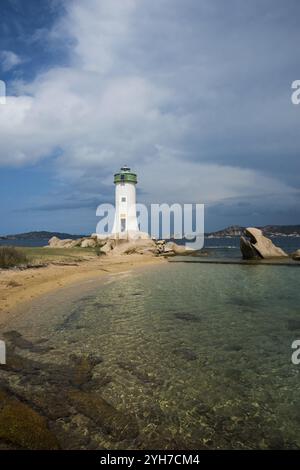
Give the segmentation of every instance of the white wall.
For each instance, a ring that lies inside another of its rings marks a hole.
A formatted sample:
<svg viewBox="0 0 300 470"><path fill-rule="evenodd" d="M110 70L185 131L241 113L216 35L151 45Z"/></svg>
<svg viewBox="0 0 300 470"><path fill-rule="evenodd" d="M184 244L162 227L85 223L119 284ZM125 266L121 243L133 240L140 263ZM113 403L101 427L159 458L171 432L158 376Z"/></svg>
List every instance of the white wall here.
<svg viewBox="0 0 300 470"><path fill-rule="evenodd" d="M115 234L121 232L121 218L124 216L126 219L126 232L135 232L139 230L137 221L136 212L136 189L135 184L126 182L124 183L117 183L115 189L115 218L112 233ZM122 197L126 197L126 202L122 202Z"/></svg>

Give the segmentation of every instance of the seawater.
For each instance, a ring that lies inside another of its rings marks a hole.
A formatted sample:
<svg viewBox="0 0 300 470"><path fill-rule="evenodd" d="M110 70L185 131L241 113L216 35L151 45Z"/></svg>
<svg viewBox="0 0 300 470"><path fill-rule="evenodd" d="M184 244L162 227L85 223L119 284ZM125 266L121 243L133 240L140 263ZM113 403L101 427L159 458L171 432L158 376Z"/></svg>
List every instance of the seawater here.
<svg viewBox="0 0 300 470"><path fill-rule="evenodd" d="M43 297L7 326L5 331L16 330L34 346L27 348L19 342L18 354L39 365L40 375L27 372L5 371L12 389L34 404L36 395L42 393L44 397L44 411L63 448L119 449L151 448L172 449L296 449L300 448L300 367L291 364L292 342L300 337L300 270L295 266L223 265L192 263L166 263L166 265L110 276L100 281L87 282ZM67 380L70 370L82 358L94 358L85 382ZM59 403L63 410L53 417L50 410ZM97 397L112 407L103 411ZM122 418L128 423L128 433L122 433Z"/></svg>

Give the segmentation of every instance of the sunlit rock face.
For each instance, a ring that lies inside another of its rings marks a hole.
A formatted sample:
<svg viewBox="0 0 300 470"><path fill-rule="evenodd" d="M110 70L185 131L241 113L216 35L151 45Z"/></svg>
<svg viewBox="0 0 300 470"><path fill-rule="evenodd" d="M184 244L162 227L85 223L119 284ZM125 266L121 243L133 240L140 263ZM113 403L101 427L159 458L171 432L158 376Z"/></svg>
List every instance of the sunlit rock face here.
<svg viewBox="0 0 300 470"><path fill-rule="evenodd" d="M292 252L292 258L297 261L300 261L300 249L296 250L293 254Z"/></svg>
<svg viewBox="0 0 300 470"><path fill-rule="evenodd" d="M240 248L244 259L265 259L281 257L287 257L288 255L280 248L273 244L271 240L264 236L261 230L256 228L248 227L250 228L245 229L244 234L246 236L241 236L240 243Z"/></svg>

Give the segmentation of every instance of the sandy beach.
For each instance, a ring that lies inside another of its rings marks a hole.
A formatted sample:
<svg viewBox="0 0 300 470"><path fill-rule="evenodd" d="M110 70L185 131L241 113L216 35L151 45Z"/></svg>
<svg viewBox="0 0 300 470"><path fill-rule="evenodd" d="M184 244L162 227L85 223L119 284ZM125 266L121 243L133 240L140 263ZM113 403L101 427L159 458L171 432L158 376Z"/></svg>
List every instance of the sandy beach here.
<svg viewBox="0 0 300 470"><path fill-rule="evenodd" d="M63 264L50 264L44 267L35 267L22 270L18 269L0 270L0 324L4 324L7 317L19 304L33 300L41 295L87 279L95 279L111 273L117 273L144 266L162 263L166 263L166 259L145 255L137 255L126 256L110 256L98 258L94 258L77 263Z"/></svg>

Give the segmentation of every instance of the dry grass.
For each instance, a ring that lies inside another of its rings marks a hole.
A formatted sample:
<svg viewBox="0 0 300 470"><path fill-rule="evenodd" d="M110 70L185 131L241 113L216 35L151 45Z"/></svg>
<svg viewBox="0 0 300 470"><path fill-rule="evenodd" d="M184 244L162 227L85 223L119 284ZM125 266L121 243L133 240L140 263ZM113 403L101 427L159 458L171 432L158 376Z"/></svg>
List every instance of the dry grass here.
<svg viewBox="0 0 300 470"><path fill-rule="evenodd" d="M38 267L51 264L64 265L76 265L81 262L90 260L98 257L104 254L96 248L82 248L78 247L74 248L59 248L37 247L20 247L16 248L14 247L0 246L0 268L10 268L18 266Z"/></svg>
<svg viewBox="0 0 300 470"><path fill-rule="evenodd" d="M75 263L91 259L96 257L95 248L82 248L78 247L74 248L59 248L37 247L25 247L21 249L30 259L32 264L47 263Z"/></svg>
<svg viewBox="0 0 300 470"><path fill-rule="evenodd" d="M25 253L21 250L14 247L4 246L0 248L0 268L9 268L17 266L24 265L28 264L28 259Z"/></svg>

